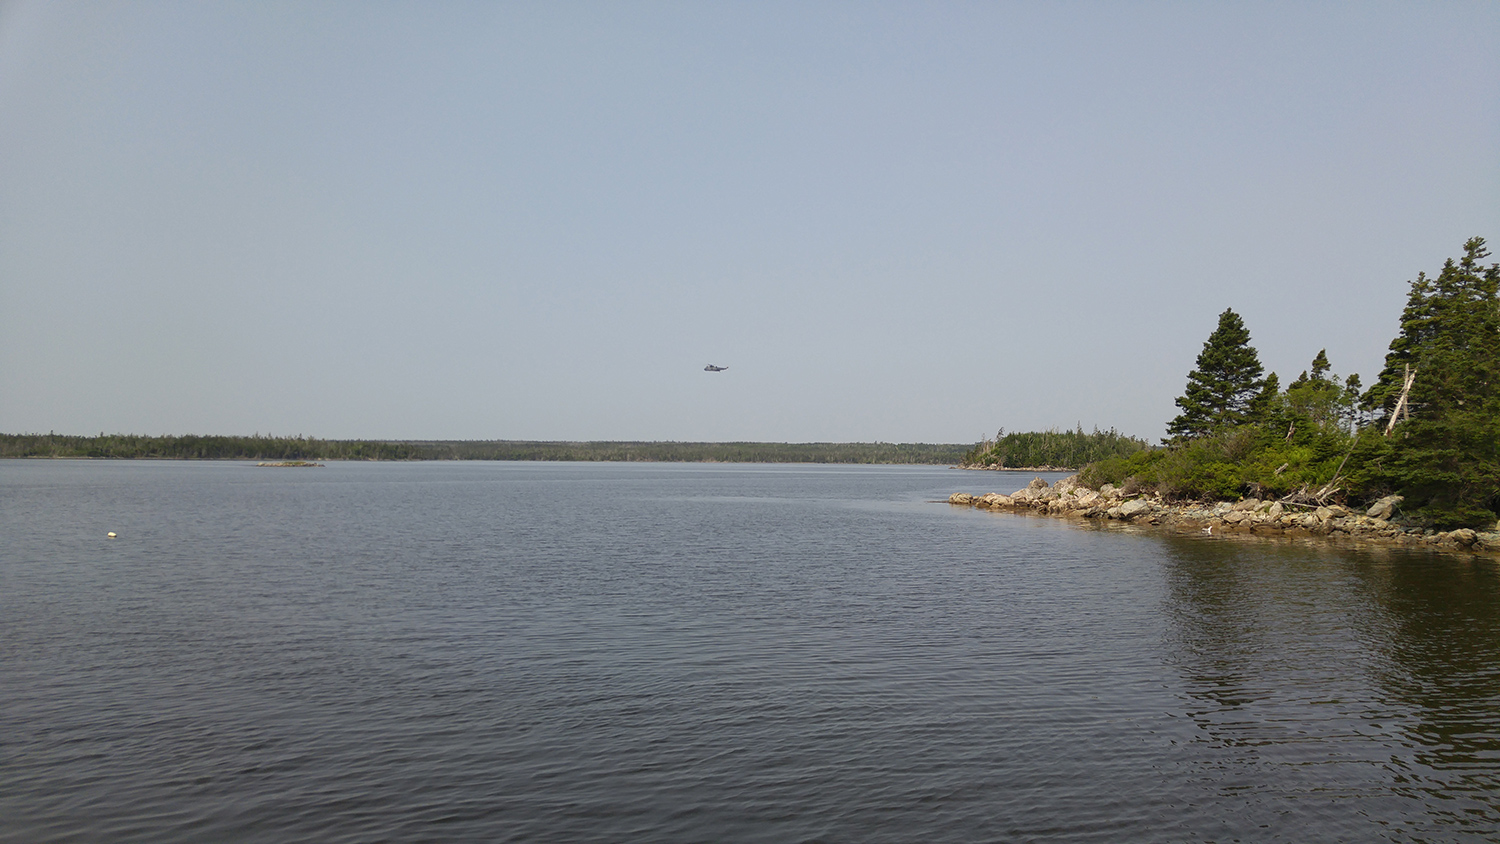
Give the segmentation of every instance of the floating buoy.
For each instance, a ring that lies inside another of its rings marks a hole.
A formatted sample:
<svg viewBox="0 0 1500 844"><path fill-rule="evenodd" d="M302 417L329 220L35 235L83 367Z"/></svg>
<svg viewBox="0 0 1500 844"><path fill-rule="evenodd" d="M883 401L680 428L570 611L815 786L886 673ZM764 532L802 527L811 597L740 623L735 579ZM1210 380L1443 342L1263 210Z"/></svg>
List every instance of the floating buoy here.
<svg viewBox="0 0 1500 844"><path fill-rule="evenodd" d="M108 532L107 535L108 538L116 538L118 535L114 532Z"/></svg>

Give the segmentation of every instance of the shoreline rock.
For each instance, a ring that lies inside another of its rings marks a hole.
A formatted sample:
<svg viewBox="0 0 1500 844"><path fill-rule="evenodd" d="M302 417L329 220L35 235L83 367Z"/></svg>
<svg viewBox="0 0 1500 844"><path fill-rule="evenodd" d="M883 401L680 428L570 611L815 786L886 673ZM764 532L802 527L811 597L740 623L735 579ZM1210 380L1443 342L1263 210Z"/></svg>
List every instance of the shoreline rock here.
<svg viewBox="0 0 1500 844"><path fill-rule="evenodd" d="M1108 483L1096 491L1079 484L1075 476L1049 484L1039 477L1011 495L955 493L948 498L950 504L982 509L1033 513L1159 528L1182 533L1209 535L1239 534L1273 537L1319 537L1332 540L1345 539L1430 550L1470 552L1500 555L1500 529L1480 532L1468 528L1441 532L1410 525L1393 516L1401 500L1399 496L1385 497L1358 512L1337 504L1313 507L1252 498L1234 502L1195 502L1169 503L1156 496L1129 494Z"/></svg>

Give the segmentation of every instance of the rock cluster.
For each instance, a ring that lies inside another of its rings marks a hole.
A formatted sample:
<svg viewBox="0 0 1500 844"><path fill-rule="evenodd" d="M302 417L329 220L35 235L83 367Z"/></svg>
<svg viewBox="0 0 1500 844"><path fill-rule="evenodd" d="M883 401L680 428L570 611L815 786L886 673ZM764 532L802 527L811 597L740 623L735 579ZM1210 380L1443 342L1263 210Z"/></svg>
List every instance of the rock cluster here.
<svg viewBox="0 0 1500 844"><path fill-rule="evenodd" d="M954 493L948 503L995 510L1033 511L1053 515L1155 525L1186 532L1213 533L1248 533L1268 535L1346 537L1457 550L1500 552L1500 524L1492 531L1457 530L1440 532L1408 524L1397 514L1401 496L1384 497L1360 512L1338 505L1312 507L1252 498L1237 502L1195 503L1168 503L1155 496L1132 495L1107 483L1096 491L1080 485L1074 476L1050 485L1040 477L1010 495Z"/></svg>

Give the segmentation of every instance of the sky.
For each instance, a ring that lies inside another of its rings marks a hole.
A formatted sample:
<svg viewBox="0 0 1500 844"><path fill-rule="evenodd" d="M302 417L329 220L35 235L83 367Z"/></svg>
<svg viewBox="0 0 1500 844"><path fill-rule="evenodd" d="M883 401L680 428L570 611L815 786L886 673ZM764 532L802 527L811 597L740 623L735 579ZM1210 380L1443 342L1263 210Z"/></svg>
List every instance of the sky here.
<svg viewBox="0 0 1500 844"><path fill-rule="evenodd" d="M1500 7L1492 2L1207 3L491 2L0 2L0 433L302 434L321 438L750 441L973 442L998 432L1083 426L1160 439L1203 343L1226 307L1242 315L1263 363L1288 383L1325 347L1335 373L1374 380L1416 273L1434 274L1476 234L1500 246Z"/></svg>

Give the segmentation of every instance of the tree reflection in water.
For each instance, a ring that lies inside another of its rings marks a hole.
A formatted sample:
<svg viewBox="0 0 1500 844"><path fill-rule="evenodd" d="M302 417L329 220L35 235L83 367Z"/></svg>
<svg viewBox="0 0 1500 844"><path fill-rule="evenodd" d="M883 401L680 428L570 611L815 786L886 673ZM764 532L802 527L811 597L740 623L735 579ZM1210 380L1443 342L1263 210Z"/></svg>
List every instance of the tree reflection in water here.
<svg viewBox="0 0 1500 844"><path fill-rule="evenodd" d="M1256 811L1283 818L1339 803L1341 815L1373 821L1389 833L1482 835L1500 826L1500 568L1491 560L1383 549L1355 550L1292 544L1166 538L1167 659L1176 666L1201 753L1189 754L1205 785L1241 798Z"/></svg>

